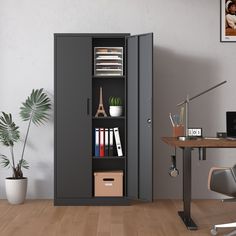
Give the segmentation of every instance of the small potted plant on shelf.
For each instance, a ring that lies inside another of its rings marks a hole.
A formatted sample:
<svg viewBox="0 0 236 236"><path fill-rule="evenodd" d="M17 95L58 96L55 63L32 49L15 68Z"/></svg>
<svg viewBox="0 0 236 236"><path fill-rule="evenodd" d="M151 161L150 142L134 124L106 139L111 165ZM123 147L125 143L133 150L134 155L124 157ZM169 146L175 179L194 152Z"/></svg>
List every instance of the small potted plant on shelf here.
<svg viewBox="0 0 236 236"><path fill-rule="evenodd" d="M114 117L118 117L122 115L122 101L120 97L116 97L113 96L109 97L109 110L110 116Z"/></svg>
<svg viewBox="0 0 236 236"><path fill-rule="evenodd" d="M22 105L20 108L20 115L23 121L27 121L28 123L27 131L25 136L22 151L17 163L16 155L15 157L14 152L14 144L19 140L20 136L19 127L13 122L12 115L9 113L2 112L0 116L0 141L2 144L10 149L10 157L0 154L1 162L2 167L12 168L12 176L5 179L6 194L9 203L14 204L20 204L24 202L27 190L27 184L28 180L23 174L22 168L29 169L29 164L24 158L25 149L29 133L30 128L32 123L36 125L43 124L48 118L48 112L51 108L51 104L50 100L47 95L43 91L43 89L36 90L32 90L31 94Z"/></svg>

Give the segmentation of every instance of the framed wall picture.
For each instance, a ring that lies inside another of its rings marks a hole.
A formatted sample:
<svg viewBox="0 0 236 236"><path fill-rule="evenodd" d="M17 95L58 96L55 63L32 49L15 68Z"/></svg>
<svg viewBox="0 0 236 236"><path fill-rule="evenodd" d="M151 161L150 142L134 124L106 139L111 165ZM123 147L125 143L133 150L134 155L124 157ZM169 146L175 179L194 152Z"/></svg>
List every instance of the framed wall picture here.
<svg viewBox="0 0 236 236"><path fill-rule="evenodd" d="M220 0L221 4L221 42L236 42L236 0Z"/></svg>

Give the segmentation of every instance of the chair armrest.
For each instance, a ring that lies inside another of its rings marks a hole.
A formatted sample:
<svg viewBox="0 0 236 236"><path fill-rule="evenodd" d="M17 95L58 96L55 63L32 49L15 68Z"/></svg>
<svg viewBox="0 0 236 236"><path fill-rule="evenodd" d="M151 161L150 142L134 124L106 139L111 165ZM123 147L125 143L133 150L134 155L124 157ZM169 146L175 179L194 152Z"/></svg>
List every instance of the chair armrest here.
<svg viewBox="0 0 236 236"><path fill-rule="evenodd" d="M208 177L208 189L211 190L210 187L211 178L213 171L217 170L221 170L230 169L229 167L212 167L209 172Z"/></svg>

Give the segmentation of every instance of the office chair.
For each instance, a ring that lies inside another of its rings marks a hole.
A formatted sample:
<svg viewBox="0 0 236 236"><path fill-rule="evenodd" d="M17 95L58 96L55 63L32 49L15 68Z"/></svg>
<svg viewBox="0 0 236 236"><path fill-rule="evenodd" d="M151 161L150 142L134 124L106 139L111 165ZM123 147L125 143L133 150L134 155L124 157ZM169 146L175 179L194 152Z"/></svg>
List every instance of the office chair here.
<svg viewBox="0 0 236 236"><path fill-rule="evenodd" d="M232 168L218 168L214 167L210 170L209 174L208 183L208 189L231 197L236 198L236 165ZM236 222L232 222L232 223L221 224L213 225L211 232L212 235L217 235L217 229L220 228L230 228L235 227L236 229ZM236 235L236 230L235 230L230 233L224 236L229 236ZM228 201L233 199L228 199L224 201Z"/></svg>

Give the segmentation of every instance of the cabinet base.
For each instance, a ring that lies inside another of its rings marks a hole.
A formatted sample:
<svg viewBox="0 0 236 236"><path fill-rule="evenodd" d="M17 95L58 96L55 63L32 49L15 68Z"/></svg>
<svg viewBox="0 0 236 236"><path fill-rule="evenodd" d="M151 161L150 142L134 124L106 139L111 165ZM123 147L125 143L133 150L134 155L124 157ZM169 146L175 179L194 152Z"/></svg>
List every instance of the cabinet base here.
<svg viewBox="0 0 236 236"><path fill-rule="evenodd" d="M130 200L126 198L122 197L91 197L93 198L89 198L71 199L54 199L54 206L82 206L86 205L105 206L121 205L120 206L130 205Z"/></svg>

